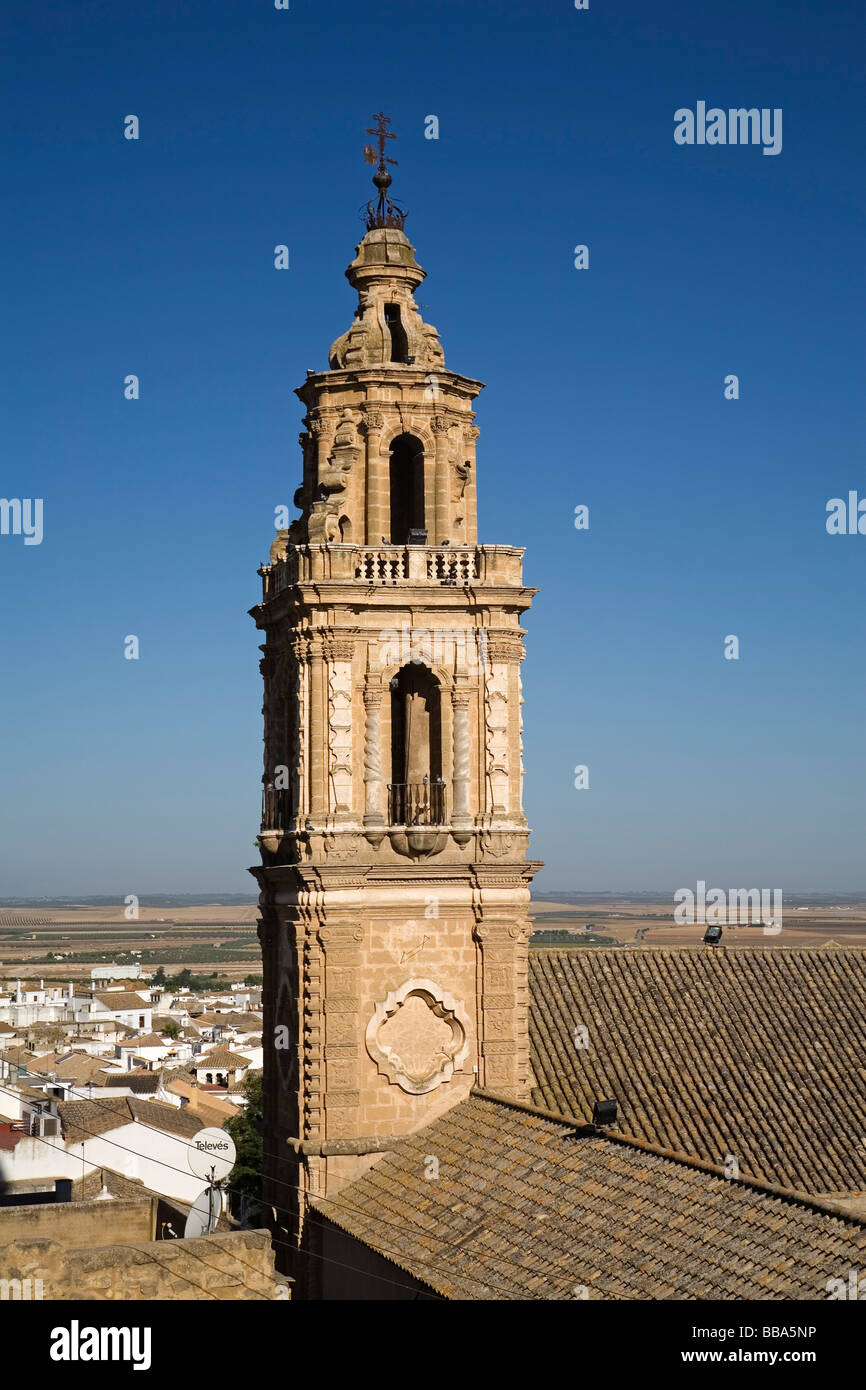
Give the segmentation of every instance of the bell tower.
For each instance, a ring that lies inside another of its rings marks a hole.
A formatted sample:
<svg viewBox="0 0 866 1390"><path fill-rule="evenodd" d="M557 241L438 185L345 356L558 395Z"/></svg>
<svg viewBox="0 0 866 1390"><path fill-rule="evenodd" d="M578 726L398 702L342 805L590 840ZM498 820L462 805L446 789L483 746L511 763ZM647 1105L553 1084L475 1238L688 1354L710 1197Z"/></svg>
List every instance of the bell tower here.
<svg viewBox="0 0 866 1390"><path fill-rule="evenodd" d="M538 864L527 859L528 829L522 806L521 619L536 592L522 585L522 549L477 543L474 404L483 384L446 368L437 329L423 321L413 294L426 276L404 232L405 213L389 198L388 119L380 114L375 127L378 199L367 206L366 232L345 275L359 299L351 326L330 348L328 371L310 372L296 393L304 405L303 480L293 499L301 515L276 538L262 569L262 601L251 612L263 635L264 763L259 882L264 981L264 1199L279 1212L278 1251L299 1244L307 1195L328 1195L366 1170L394 1142L462 1099L475 1083L516 1100L529 1099L528 990L529 888Z"/></svg>

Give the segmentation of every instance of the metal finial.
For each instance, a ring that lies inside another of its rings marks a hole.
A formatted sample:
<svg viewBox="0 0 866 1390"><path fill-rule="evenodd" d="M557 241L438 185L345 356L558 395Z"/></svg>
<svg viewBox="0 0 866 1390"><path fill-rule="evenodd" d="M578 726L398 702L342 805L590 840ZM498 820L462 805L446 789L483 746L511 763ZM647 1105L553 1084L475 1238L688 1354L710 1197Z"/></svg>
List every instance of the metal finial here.
<svg viewBox="0 0 866 1390"><path fill-rule="evenodd" d="M377 164L377 171L373 177L374 186L378 189L378 199L374 208L373 201L368 202L366 209L366 225L368 230L388 227L402 230L407 213L395 204L386 192L393 181L386 165L397 165L398 161L385 156L387 138L394 140L398 137L387 129L391 119L382 112L372 114L372 118L376 123L375 127L366 129L366 133L377 137L378 159L376 149L371 145L364 145L364 160L370 164Z"/></svg>

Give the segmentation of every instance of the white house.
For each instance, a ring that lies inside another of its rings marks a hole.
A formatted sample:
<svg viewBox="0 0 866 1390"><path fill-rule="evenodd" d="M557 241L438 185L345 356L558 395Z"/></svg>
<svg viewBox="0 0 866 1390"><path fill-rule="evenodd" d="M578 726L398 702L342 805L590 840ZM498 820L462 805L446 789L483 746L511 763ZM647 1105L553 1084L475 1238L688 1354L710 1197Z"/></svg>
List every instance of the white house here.
<svg viewBox="0 0 866 1390"><path fill-rule="evenodd" d="M190 1205L201 1192L204 1183L190 1172L187 1158L193 1136L205 1125L189 1108L124 1095L111 1100L76 1100L58 1105L61 1134L22 1134L10 1151L4 1150L2 1157L4 1178L8 1181L64 1177L78 1178L96 1168L109 1168L130 1178L139 1180L150 1190Z"/></svg>
<svg viewBox="0 0 866 1390"><path fill-rule="evenodd" d="M117 980L134 980L142 977L142 968L140 964L130 965L112 965L94 967L90 972L93 983L110 982Z"/></svg>
<svg viewBox="0 0 866 1390"><path fill-rule="evenodd" d="M251 1066L251 1060L248 1056L234 1052L224 1047L217 1048L196 1058L193 1067L199 1086L218 1086L226 1088L232 1088L238 1085Z"/></svg>
<svg viewBox="0 0 866 1390"><path fill-rule="evenodd" d="M114 1021L134 1030L149 1033L152 1028L153 1007L149 998L146 999L136 992L126 991L99 991L91 995L88 1022L98 1025L102 1022Z"/></svg>

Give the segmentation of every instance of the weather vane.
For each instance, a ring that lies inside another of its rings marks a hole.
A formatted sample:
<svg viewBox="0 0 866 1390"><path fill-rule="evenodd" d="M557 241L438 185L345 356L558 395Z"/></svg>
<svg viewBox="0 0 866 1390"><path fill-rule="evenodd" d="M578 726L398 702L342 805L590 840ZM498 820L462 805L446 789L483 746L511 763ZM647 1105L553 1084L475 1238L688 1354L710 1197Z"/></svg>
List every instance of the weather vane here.
<svg viewBox="0 0 866 1390"><path fill-rule="evenodd" d="M397 165L398 161L385 155L386 141L398 139L396 135L388 130L390 119L382 112L372 114L377 126L367 128L365 133L377 137L378 155L373 145L367 144L364 148L364 157L367 164L377 164L377 171L373 178L374 185L378 190L378 198L375 208L372 200L366 205L366 225L368 230L387 227L403 230L406 212L396 205L386 193L393 180L386 166Z"/></svg>

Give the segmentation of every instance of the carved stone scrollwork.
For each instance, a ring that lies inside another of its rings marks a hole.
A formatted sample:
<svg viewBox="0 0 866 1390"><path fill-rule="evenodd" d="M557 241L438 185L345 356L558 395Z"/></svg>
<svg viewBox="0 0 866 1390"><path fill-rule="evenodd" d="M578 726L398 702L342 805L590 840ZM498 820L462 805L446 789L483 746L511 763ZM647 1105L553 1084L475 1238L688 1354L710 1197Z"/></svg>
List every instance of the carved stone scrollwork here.
<svg viewBox="0 0 866 1390"><path fill-rule="evenodd" d="M485 689L486 763L488 794L488 813L497 818L507 814L509 777L508 720L508 669L506 664L491 659L488 667Z"/></svg>
<svg viewBox="0 0 866 1390"><path fill-rule="evenodd" d="M525 656L522 638L518 633L495 632L487 631L486 646L488 659L493 662L521 662Z"/></svg>
<svg viewBox="0 0 866 1390"><path fill-rule="evenodd" d="M509 832L485 831L480 838L480 846L484 855L496 858L501 857L512 852L515 844L515 835Z"/></svg>
<svg viewBox="0 0 866 1390"><path fill-rule="evenodd" d="M350 819L352 811L352 687L351 654L353 644L342 639L332 639L328 643L328 683L329 761L330 813L338 820Z"/></svg>
<svg viewBox="0 0 866 1390"><path fill-rule="evenodd" d="M323 838L323 846L328 859L338 863L348 862L357 857L359 842L359 836L355 834L343 834L339 835L327 834Z"/></svg>
<svg viewBox="0 0 866 1390"><path fill-rule="evenodd" d="M323 635L323 654L328 661L351 661L354 655L356 638L350 634L334 634L328 633Z"/></svg>

